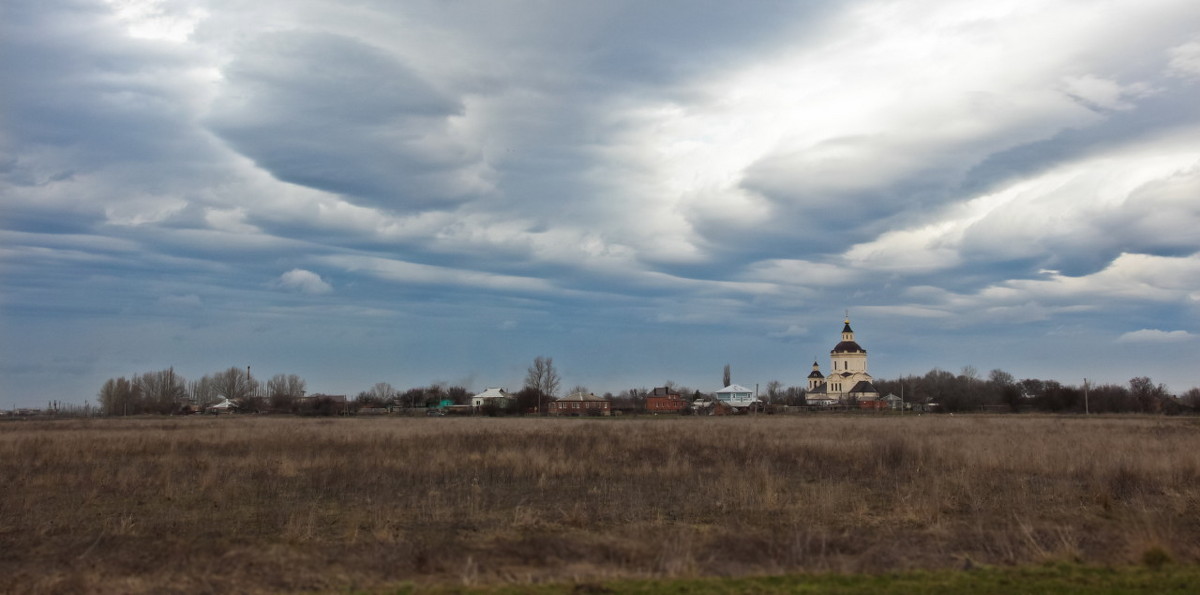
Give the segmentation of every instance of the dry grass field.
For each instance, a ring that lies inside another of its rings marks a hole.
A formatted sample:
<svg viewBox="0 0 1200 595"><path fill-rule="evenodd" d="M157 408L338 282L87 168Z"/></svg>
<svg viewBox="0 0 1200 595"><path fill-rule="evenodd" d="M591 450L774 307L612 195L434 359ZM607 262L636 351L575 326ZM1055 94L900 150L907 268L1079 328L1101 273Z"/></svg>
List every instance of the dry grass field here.
<svg viewBox="0 0 1200 595"><path fill-rule="evenodd" d="M259 417L108 419L0 423L0 591L87 592L200 592L374 589L402 583L460 585L655 577L735 576L806 571L876 572L1071 561L1100 565L1200 562L1200 419L1153 417L923 416L850 416L599 419L402 418L330 419Z"/></svg>

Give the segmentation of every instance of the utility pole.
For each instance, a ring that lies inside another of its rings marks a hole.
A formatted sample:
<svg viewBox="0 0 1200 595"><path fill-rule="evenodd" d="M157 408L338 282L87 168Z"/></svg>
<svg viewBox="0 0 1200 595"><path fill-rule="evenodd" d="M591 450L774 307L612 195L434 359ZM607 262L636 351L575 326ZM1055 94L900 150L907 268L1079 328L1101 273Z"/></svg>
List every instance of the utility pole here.
<svg viewBox="0 0 1200 595"><path fill-rule="evenodd" d="M1088 380L1084 377L1084 383L1085 405L1085 415L1090 415L1089 396L1089 385Z"/></svg>

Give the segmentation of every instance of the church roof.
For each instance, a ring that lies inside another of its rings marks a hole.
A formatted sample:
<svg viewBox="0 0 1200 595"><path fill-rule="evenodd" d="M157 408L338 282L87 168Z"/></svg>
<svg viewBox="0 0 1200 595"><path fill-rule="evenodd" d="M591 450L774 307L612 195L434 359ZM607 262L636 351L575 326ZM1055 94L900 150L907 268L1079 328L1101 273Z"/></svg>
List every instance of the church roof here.
<svg viewBox="0 0 1200 595"><path fill-rule="evenodd" d="M842 341L837 344L831 352L832 353L864 353L867 351L854 341Z"/></svg>
<svg viewBox="0 0 1200 595"><path fill-rule="evenodd" d="M857 382L849 392L851 394L873 393L878 394L879 391L876 388L871 382L865 380Z"/></svg>
<svg viewBox="0 0 1200 595"><path fill-rule="evenodd" d="M824 378L824 375L818 370L813 370L808 376L808 378Z"/></svg>

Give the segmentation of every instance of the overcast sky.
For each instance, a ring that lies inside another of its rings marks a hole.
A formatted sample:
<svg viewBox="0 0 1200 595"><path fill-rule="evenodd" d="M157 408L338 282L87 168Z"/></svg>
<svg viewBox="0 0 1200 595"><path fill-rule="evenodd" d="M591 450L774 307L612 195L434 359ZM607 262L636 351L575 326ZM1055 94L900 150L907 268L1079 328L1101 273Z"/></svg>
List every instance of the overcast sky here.
<svg viewBox="0 0 1200 595"><path fill-rule="evenodd" d="M802 385L815 357L826 371L847 309L877 378L972 367L1071 383L1125 381L1143 374L1179 393L1200 383L1200 6L1195 0L808 2L392 0L313 1L9 0L0 7L0 267L0 407L92 400L106 378L174 367L189 380L233 366L251 366L256 376L298 373L311 391L353 395L380 381L404 388L438 382L517 389L535 356L552 356L566 387L583 384L598 393L674 382L716 391L727 363L735 383Z"/></svg>

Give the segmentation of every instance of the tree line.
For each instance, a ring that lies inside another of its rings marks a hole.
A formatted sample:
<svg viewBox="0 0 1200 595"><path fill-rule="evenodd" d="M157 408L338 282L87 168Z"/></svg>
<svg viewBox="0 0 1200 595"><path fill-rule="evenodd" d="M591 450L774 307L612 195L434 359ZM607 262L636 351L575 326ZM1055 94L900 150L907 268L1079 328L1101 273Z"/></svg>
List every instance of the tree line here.
<svg viewBox="0 0 1200 595"><path fill-rule="evenodd" d="M253 377L248 368L231 367L223 371L206 375L190 382L172 368L125 377L110 378L102 386L97 396L101 413L108 415L169 414L191 407L202 409L226 399L237 402L240 408L250 411L259 411L269 409L287 409L305 394L306 382L296 374L276 374L264 383Z"/></svg>
<svg viewBox="0 0 1200 595"><path fill-rule="evenodd" d="M296 374L276 374L264 383L253 376L249 368L232 367L189 381L172 368L107 379L97 394L100 414L113 416L151 414L170 414L199 411L226 400L237 403L237 410L244 412L278 412L323 415L341 414L347 407L364 408L395 406L414 408L434 406L447 402L457 405L469 404L472 394L467 388L439 383L400 391L387 382L380 382L358 393L349 404L337 395L306 395L306 381ZM525 387L515 394L516 411L539 410L557 395L561 379L550 357L538 356L529 370Z"/></svg>
<svg viewBox="0 0 1200 595"><path fill-rule="evenodd" d="M1135 376L1125 385L1107 383L1093 384L1086 381L1078 385L1065 385L1055 380L1027 379L1018 380L1006 371L994 369L983 379L974 368L967 366L958 374L935 368L922 376L910 375L899 379L875 381L875 385L882 394L897 394L910 403L936 403L938 411L953 412L986 411L1030 411L1076 413L1118 413L1131 412L1154 413L1177 413L1188 410L1200 411L1200 388L1191 388L1177 397L1171 394L1163 384L1156 384L1147 376Z"/></svg>
<svg viewBox="0 0 1200 595"><path fill-rule="evenodd" d="M189 381L175 372L173 368L107 380L98 393L100 414L106 415L169 414L201 410L227 399L237 403L239 411L331 415L351 409L383 407L421 408L446 404L469 405L472 393L468 388L440 383L401 391L382 381L355 395L352 401L318 394L306 400L306 381L296 374L277 374L262 382L253 376L249 368L232 367ZM1104 384L1067 386L1053 380L1019 379L1000 369L993 370L984 378L970 365L957 374L936 368L921 376L911 375L896 379L879 379L874 382L881 395L893 394L903 397L906 403L936 404L936 410L948 412L991 411L1029 411L1115 413L1119 412L1174 413L1183 410L1200 410L1200 388L1192 388L1175 399L1164 387L1143 376L1132 378L1127 385ZM484 413L494 415L545 412L550 402L559 396L562 379L550 357L538 356L529 367L523 385L507 406L489 405ZM808 394L803 386L786 386L775 380L768 382L760 396L769 405L806 406ZM617 409L635 412L644 410L649 389L643 387L603 393ZM672 392L693 400L713 398L711 394L668 381L662 384ZM729 365L724 366L722 382L731 382ZM573 387L565 393L591 392L582 385Z"/></svg>

